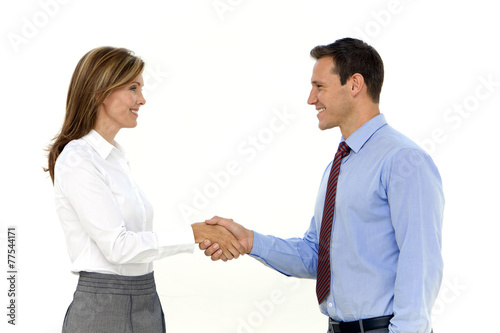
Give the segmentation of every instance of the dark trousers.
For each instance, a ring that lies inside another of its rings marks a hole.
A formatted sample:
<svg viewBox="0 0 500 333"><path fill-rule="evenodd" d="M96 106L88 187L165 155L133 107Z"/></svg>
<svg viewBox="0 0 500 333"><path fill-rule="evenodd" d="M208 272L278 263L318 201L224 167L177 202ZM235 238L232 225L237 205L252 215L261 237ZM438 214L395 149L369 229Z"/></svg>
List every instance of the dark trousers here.
<svg viewBox="0 0 500 333"><path fill-rule="evenodd" d="M363 332L370 333L387 333L389 332L388 328L381 328L383 329L370 330L366 331L366 330ZM332 333L330 329L329 328L328 333Z"/></svg>
<svg viewBox="0 0 500 333"><path fill-rule="evenodd" d="M389 332L388 328L381 328L383 329L370 330L366 330L363 332L370 333L387 333ZM327 333L333 333L329 328ZM432 329L431 332L432 333L433 333Z"/></svg>
<svg viewBox="0 0 500 333"><path fill-rule="evenodd" d="M156 289L153 273L140 276L125 276L95 273L81 272L74 298L68 309L64 320L62 333L162 333L166 332L163 310Z"/></svg>

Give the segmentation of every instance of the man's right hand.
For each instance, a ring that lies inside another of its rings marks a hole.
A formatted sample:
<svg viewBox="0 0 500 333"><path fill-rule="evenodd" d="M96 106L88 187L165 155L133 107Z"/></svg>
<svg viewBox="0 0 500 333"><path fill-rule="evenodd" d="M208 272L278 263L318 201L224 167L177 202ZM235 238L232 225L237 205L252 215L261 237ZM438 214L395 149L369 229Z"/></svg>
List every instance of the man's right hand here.
<svg viewBox="0 0 500 333"><path fill-rule="evenodd" d="M214 216L213 218L205 221L206 224L213 225L219 225L224 227L233 234L238 241L244 248L247 254L251 252L253 245L253 240L254 236L253 231L245 228L241 225L235 222L231 219L221 218L223 217ZM224 259L221 251L218 251L219 247L217 243L213 243L213 244L209 241L205 240L198 245L201 250L205 250L205 255L210 256L213 261Z"/></svg>

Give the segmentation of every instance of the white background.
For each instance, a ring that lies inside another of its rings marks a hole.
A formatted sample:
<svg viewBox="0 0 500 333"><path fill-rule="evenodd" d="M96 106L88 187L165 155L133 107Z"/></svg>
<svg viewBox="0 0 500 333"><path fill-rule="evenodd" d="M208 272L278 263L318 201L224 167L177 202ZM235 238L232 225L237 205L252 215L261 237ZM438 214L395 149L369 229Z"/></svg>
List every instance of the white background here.
<svg viewBox="0 0 500 333"><path fill-rule="evenodd" d="M391 125L427 148L442 174L446 200L443 242L445 270L441 292L433 312L435 333L496 331L500 296L498 284L499 179L498 138L500 79L498 36L498 15L491 1L378 0L374 1L268 1L258 0L128 1L25 0L3 2L1 14L1 91L2 118L0 134L2 143L0 221L2 277L6 275L6 226L17 226L18 293L16 326L7 325L7 280L0 283L1 332L59 332L77 280L71 272L62 232L54 210L50 177L41 170L46 164L44 149L59 130L63 120L67 87L76 62L89 50L104 44L129 48L146 61L147 106L141 108L138 128L120 132L117 139L128 151L135 178L155 205L156 227L201 221L214 215L229 217L256 231L283 237L301 236L308 227L320 178L328 162L333 158L340 136L338 129L322 132L317 128L316 110L307 104L313 60L309 56L310 48L348 36L361 37L374 46L384 59L386 73L380 107ZM193 255L176 255L155 263L157 283L166 316L168 332L242 333L261 332L325 332L327 319L318 312L313 281L285 278L248 256L228 263L213 263L197 249ZM229 162L239 164L239 174L228 177L217 187L209 173L221 174ZM290 115L277 132L269 128L277 113ZM207 191L210 197L203 203L197 193ZM251 147L252 137L260 138L258 149ZM191 214L181 215L180 208L192 207Z"/></svg>

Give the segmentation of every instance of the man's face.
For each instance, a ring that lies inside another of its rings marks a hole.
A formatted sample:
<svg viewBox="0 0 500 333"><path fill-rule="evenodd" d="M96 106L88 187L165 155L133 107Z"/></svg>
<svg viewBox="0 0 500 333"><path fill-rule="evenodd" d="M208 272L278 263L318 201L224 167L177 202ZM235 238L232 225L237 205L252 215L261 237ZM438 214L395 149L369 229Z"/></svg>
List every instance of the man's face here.
<svg viewBox="0 0 500 333"><path fill-rule="evenodd" d="M308 104L315 106L318 112L317 116L319 120L318 127L322 130L333 128L344 124L349 121L349 117L352 113L351 95L349 88L349 79L345 85L341 85L339 75L331 73L334 65L333 57L325 57L317 60L314 66L311 80L312 88L308 100Z"/></svg>

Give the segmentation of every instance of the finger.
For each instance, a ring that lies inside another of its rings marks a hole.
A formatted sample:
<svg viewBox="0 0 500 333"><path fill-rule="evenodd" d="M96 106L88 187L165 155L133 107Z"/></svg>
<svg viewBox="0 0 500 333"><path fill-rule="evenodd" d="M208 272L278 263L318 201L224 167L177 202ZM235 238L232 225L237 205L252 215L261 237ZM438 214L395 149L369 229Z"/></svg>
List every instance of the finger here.
<svg viewBox="0 0 500 333"><path fill-rule="evenodd" d="M226 262L229 260L223 255L221 255L220 258L220 260L224 261L222 262Z"/></svg>
<svg viewBox="0 0 500 333"><path fill-rule="evenodd" d="M202 242L200 242L199 246L200 250L204 250L208 248L212 245L211 241L208 239L207 239Z"/></svg>
<svg viewBox="0 0 500 333"><path fill-rule="evenodd" d="M229 260L238 258L240 254L239 243L233 234L232 234L227 230L222 227L217 227L220 232L221 232L219 241L224 254L227 258Z"/></svg>
<svg viewBox="0 0 500 333"><path fill-rule="evenodd" d="M218 217L216 220L218 225L223 227L230 231L232 233L234 232L234 228L236 225L236 224L233 219L222 218Z"/></svg>
<svg viewBox="0 0 500 333"><path fill-rule="evenodd" d="M221 260L225 262L227 259L223 254L222 249L219 249L211 255L211 260L214 261Z"/></svg>
<svg viewBox="0 0 500 333"><path fill-rule="evenodd" d="M234 259L236 259L240 256L240 252L239 251L232 243L232 241L229 247L228 245L228 250L232 255Z"/></svg>
<svg viewBox="0 0 500 333"><path fill-rule="evenodd" d="M236 248L239 253L239 254L243 255L246 254L246 250L244 246L239 242L237 240L233 240L232 243L232 245Z"/></svg>
<svg viewBox="0 0 500 333"><path fill-rule="evenodd" d="M220 250L222 254L222 252L218 243L215 243L205 250L205 252L204 252L206 256L211 256L215 253Z"/></svg>
<svg viewBox="0 0 500 333"><path fill-rule="evenodd" d="M205 220L205 223L207 224L214 225L219 223L217 222L221 219L217 216L214 216L214 217L208 220Z"/></svg>
<svg viewBox="0 0 500 333"><path fill-rule="evenodd" d="M223 255L228 259L226 260L232 260L234 257L233 253L230 251L228 247L222 246L221 247Z"/></svg>
<svg viewBox="0 0 500 333"><path fill-rule="evenodd" d="M227 250L222 250L223 255L228 259L226 260L232 260L234 257L231 252L226 249Z"/></svg>

